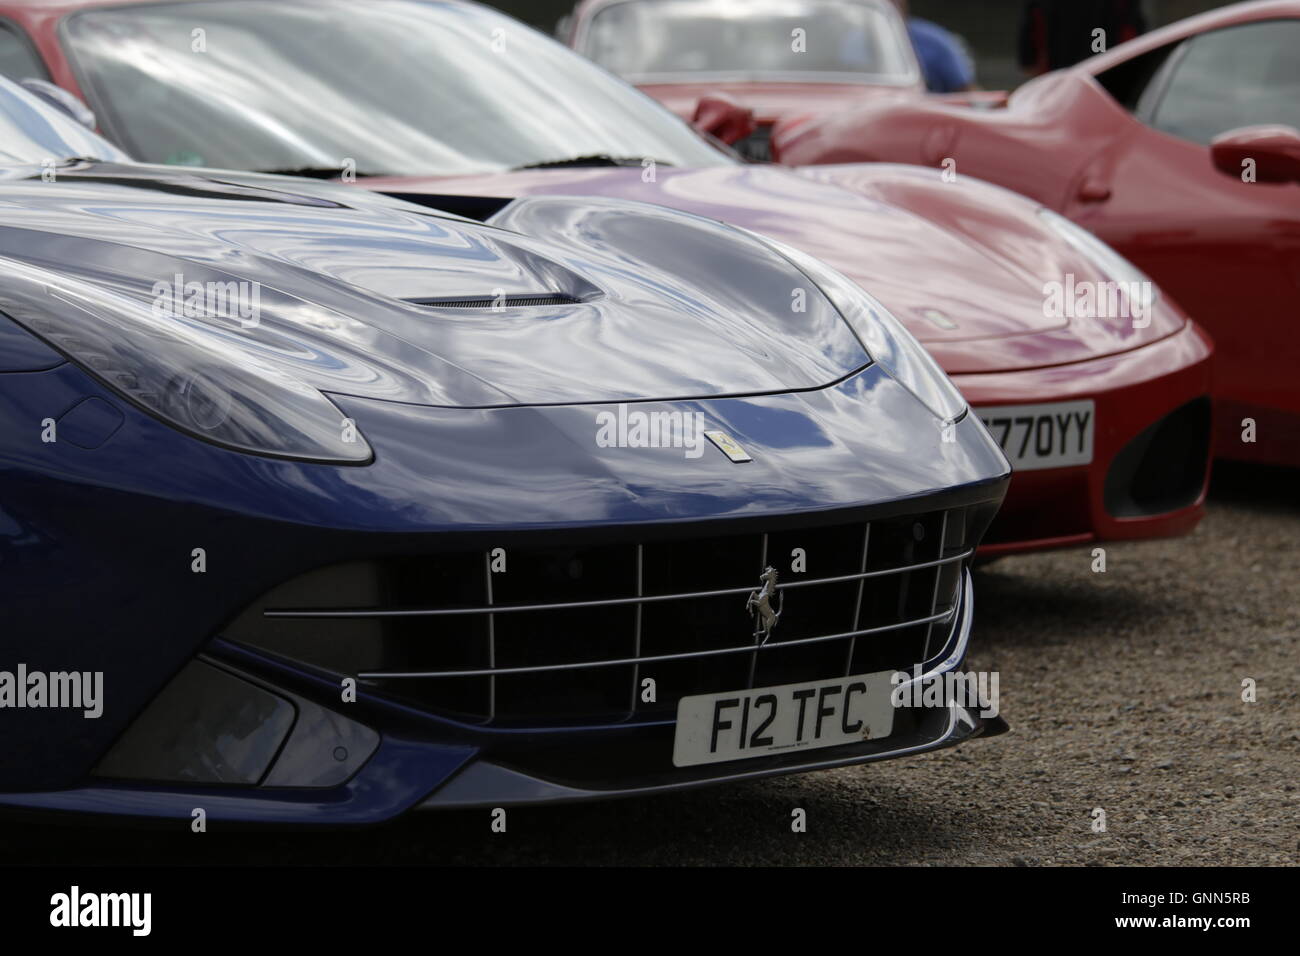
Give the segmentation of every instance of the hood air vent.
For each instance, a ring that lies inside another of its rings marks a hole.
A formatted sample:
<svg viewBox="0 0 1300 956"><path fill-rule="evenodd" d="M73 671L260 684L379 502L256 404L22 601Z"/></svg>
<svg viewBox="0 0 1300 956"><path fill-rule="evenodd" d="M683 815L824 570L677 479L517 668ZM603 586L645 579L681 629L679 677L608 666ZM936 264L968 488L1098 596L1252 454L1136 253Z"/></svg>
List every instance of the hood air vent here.
<svg viewBox="0 0 1300 956"><path fill-rule="evenodd" d="M433 308L450 308L483 309L518 307L535 307L576 304L584 300L565 293L539 293L537 294L516 294L497 297L420 298L404 300L416 305Z"/></svg>

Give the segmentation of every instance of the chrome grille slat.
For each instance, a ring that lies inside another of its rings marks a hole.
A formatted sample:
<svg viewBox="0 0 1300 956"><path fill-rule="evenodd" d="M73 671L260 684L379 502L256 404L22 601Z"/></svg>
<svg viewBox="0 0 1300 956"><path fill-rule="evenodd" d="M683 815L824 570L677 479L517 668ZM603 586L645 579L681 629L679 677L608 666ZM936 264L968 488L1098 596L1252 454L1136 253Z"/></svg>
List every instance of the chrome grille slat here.
<svg viewBox="0 0 1300 956"><path fill-rule="evenodd" d="M631 704L628 718L634 717L637 710L639 698L642 616L642 604L638 602L635 609L634 640L634 654L638 661L633 671L633 677L631 691ZM636 593L639 598L643 593L643 566L644 548L643 544L638 544L636 552Z"/></svg>
<svg viewBox="0 0 1300 956"><path fill-rule="evenodd" d="M863 541L860 562L860 572L865 576L859 580L851 625L852 629L857 627L861 612L870 539L871 523L867 522L864 529ZM853 658L856 647L856 638L850 640L845 666L845 676L851 675Z"/></svg>
<svg viewBox="0 0 1300 956"><path fill-rule="evenodd" d="M532 612L622 606L747 594L755 588L751 585L716 590L585 601L522 605L506 605L465 608L407 609L266 609L261 613L268 618L294 618L298 619L426 617L483 614L492 616L517 612ZM972 556L974 552L969 548L958 554L925 562L874 571L790 582L778 585L781 590L865 580L913 572L960 562Z"/></svg>
<svg viewBox="0 0 1300 956"><path fill-rule="evenodd" d="M498 676L634 665L677 660L684 660L743 653L756 654L754 645L743 646L647 657L591 661L517 668L501 668L431 672L364 672L357 675L360 679L422 679L464 677ZM804 646L838 640L844 640L920 626L950 622L959 608L955 605L942 613L873 628L770 644L757 649L758 652Z"/></svg>
<svg viewBox="0 0 1300 956"><path fill-rule="evenodd" d="M487 616L488 632L488 649L490 672L488 695L488 717L489 723L496 715L496 654L495 615L489 611ZM489 608L493 605L492 558L490 551L485 553L486 596Z"/></svg>
<svg viewBox="0 0 1300 956"><path fill-rule="evenodd" d="M759 646L756 639L750 661L747 688L753 688L757 669ZM764 532L762 539L760 560L757 573L762 574L767 567L769 535Z"/></svg>
<svg viewBox="0 0 1300 956"><path fill-rule="evenodd" d="M941 571L936 571L935 580L930 603L931 612L933 613L938 603L940 586L943 576ZM942 555L946 542L949 513L944 512L940 531L939 552ZM929 657L934 625L932 623L927 629L925 643L924 655L927 660Z"/></svg>

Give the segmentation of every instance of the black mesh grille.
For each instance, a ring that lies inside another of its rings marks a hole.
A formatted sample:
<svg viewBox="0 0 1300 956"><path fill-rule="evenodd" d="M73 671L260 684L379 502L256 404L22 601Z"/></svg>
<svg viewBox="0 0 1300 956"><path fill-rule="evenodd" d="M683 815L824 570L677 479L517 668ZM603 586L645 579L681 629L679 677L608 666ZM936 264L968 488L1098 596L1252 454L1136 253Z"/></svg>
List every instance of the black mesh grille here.
<svg viewBox="0 0 1300 956"><path fill-rule="evenodd" d="M229 639L333 674L356 676L373 692L460 719L515 727L671 719L682 696L911 667L937 652L951 625L962 565L974 544L968 512L960 510L777 531L573 547L511 547L505 553L505 572L493 571L493 555L480 551L359 562L316 570L278 587L252 606L223 633ZM779 622L760 650L745 602L766 566L777 569ZM641 682L648 677L655 682L656 702L642 701Z"/></svg>

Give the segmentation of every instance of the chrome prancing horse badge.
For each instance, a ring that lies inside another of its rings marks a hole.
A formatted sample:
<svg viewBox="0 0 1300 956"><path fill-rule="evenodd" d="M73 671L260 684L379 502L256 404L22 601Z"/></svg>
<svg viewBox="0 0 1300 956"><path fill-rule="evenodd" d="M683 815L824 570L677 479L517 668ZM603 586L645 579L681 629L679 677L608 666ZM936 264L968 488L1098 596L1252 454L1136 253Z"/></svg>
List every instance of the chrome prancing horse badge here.
<svg viewBox="0 0 1300 956"><path fill-rule="evenodd" d="M766 644L773 630L777 626L783 607L783 591L779 596L777 609L774 611L771 605L772 596L777 593L778 572L770 565L759 578L762 583L761 588L751 592L747 601L747 610L756 622L756 629L753 636L760 647Z"/></svg>
<svg viewBox="0 0 1300 956"><path fill-rule="evenodd" d="M744 448L724 431L718 430L708 430L703 433L709 440L733 462L738 463L745 463L753 461Z"/></svg>

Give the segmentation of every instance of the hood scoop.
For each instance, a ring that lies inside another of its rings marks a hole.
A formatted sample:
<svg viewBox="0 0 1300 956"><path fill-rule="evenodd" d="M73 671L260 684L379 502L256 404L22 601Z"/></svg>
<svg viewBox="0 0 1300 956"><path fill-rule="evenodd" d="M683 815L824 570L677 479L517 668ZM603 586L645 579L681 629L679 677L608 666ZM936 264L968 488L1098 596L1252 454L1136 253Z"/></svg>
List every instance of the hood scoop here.
<svg viewBox="0 0 1300 956"><path fill-rule="evenodd" d="M454 408L658 401L813 390L837 382L871 362L847 324L794 266L761 241L710 220L656 206L577 197L532 198L513 202L489 224L439 217L355 190L347 193L356 208L325 210L288 204L222 203L129 188L120 182L9 185L19 201L0 205L0 254L135 301L123 305L141 322L203 336L225 360L267 363L325 394ZM257 321L249 325L236 309L199 304L197 315L166 307L178 289L227 295L233 282L237 301L256 295Z"/></svg>
<svg viewBox="0 0 1300 956"><path fill-rule="evenodd" d="M572 305L591 300L594 296L578 297L571 294L559 292L539 292L531 294L512 294L493 297L472 296L466 297L410 298L403 300L414 305L431 308L444 308L498 310L506 308L537 307Z"/></svg>

